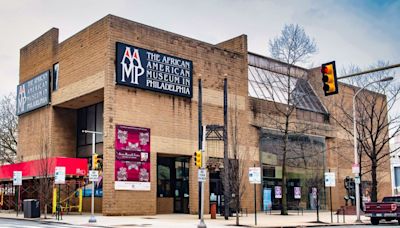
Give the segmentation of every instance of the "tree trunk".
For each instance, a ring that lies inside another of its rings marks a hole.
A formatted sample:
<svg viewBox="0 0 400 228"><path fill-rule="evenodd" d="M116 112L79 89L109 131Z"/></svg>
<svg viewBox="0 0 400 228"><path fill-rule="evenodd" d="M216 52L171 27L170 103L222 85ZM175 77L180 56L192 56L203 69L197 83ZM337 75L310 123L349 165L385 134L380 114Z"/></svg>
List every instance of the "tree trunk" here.
<svg viewBox="0 0 400 228"><path fill-rule="evenodd" d="M287 187L286 182L287 184L286 165L286 156L287 152L288 136L289 121L289 117L287 115L286 120L285 126L284 143L282 163L282 192L281 215L288 215L287 204Z"/></svg>
<svg viewBox="0 0 400 228"><path fill-rule="evenodd" d="M237 226L241 225L239 223L239 216L240 204L239 193L236 199L236 206L237 204L236 209L236 224Z"/></svg>
<svg viewBox="0 0 400 228"><path fill-rule="evenodd" d="M378 196L377 187L377 162L375 157L374 159L370 159L372 160L371 173L372 184L371 195L371 202L377 202L377 194Z"/></svg>
<svg viewBox="0 0 400 228"><path fill-rule="evenodd" d="M45 203L44 206L44 219L47 219L47 203Z"/></svg>

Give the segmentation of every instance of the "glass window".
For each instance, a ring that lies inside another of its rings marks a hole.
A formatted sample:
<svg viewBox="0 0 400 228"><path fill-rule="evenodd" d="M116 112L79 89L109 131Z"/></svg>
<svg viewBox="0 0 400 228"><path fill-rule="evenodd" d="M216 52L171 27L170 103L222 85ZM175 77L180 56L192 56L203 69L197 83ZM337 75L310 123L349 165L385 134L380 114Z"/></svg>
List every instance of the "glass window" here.
<svg viewBox="0 0 400 228"><path fill-rule="evenodd" d="M86 129L86 109L79 109L78 112L78 146L86 145L86 134L82 133L83 132L81 131Z"/></svg>
<svg viewBox="0 0 400 228"><path fill-rule="evenodd" d="M100 103L96 105L96 131L101 132L103 132L103 103ZM97 134L96 137L96 143L99 142L103 142L103 134Z"/></svg>
<svg viewBox="0 0 400 228"><path fill-rule="evenodd" d="M278 102L278 103L287 104L288 98L288 91L291 95L290 104L296 105L297 108L311 111L326 114L326 111L310 85L306 80L299 78L286 76L286 75L265 69L253 66L248 66L248 87L249 91L248 92L249 96L261 99Z"/></svg>
<svg viewBox="0 0 400 228"><path fill-rule="evenodd" d="M87 126L86 124L87 130L94 131L95 129L95 123L96 119L95 112L95 106L89 106L87 109ZM90 134L86 134L86 141L87 143L92 142L92 135Z"/></svg>
<svg viewBox="0 0 400 228"><path fill-rule="evenodd" d="M171 176L171 169L170 165L164 164L159 164L157 167L157 188L158 196L161 197L172 197L172 193Z"/></svg>
<svg viewBox="0 0 400 228"><path fill-rule="evenodd" d="M103 103L99 103L94 105L82 108L77 111L77 118L78 124L77 135L78 157L88 157L91 153L91 149L89 152L86 146L93 144L92 143L92 135L90 134L82 133L82 130L88 130L100 132L103 132ZM95 143L103 143L103 135L96 135ZM102 146L98 147L96 144L96 152L102 155Z"/></svg>
<svg viewBox="0 0 400 228"><path fill-rule="evenodd" d="M53 85L53 91L56 91L58 88L59 68L59 63L57 63L53 65L53 81L52 79Z"/></svg>

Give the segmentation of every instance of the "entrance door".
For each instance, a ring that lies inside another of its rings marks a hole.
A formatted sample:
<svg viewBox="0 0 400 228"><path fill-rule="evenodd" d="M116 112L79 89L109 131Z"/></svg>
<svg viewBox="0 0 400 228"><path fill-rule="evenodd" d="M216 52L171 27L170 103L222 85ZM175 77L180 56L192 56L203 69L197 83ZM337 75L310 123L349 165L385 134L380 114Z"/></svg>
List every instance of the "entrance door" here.
<svg viewBox="0 0 400 228"><path fill-rule="evenodd" d="M217 204L217 213L221 213L221 207L223 204L223 188L222 181L220 176L220 172L210 171L210 207L213 202ZM211 207L210 210L211 212Z"/></svg>
<svg viewBox="0 0 400 228"><path fill-rule="evenodd" d="M175 159L175 180L174 203L174 212L177 213L189 213L189 207L188 209L189 203L189 158L179 157Z"/></svg>

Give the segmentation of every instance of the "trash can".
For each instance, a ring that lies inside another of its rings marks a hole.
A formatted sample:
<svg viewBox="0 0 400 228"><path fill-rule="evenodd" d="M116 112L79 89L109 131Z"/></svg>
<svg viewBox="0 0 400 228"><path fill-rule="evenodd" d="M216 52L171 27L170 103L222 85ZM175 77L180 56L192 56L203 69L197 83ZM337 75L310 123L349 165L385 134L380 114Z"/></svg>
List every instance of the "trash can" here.
<svg viewBox="0 0 400 228"><path fill-rule="evenodd" d="M35 199L25 199L23 202L24 214L24 218L39 218L40 216L40 207L39 200Z"/></svg>
<svg viewBox="0 0 400 228"><path fill-rule="evenodd" d="M217 206L216 202L212 202L210 203L211 205L210 211L211 215L211 219L216 219L216 214Z"/></svg>

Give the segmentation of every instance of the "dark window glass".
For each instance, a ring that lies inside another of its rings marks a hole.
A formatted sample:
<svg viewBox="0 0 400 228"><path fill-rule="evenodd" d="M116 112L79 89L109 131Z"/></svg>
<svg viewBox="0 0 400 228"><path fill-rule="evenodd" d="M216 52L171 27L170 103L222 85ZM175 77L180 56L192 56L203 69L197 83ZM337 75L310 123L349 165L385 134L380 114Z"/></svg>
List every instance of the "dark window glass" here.
<svg viewBox="0 0 400 228"><path fill-rule="evenodd" d="M82 133L83 132L81 131L86 129L86 109L79 109L78 112L78 146L86 145L86 134Z"/></svg>
<svg viewBox="0 0 400 228"><path fill-rule="evenodd" d="M91 152L87 148L92 145L92 134L82 133L82 130L88 130L100 132L103 132L103 103L99 103L94 105L82 108L77 111L78 116L77 117L78 125L77 123L78 128L77 135L78 157L86 157L90 156ZM103 143L103 135L96 135L95 142L98 143ZM102 147L100 144L101 148L97 148L99 145L96 146L96 152L102 154Z"/></svg>
<svg viewBox="0 0 400 228"><path fill-rule="evenodd" d="M53 78L52 82L53 84L53 91L56 91L58 88L59 68L59 63L57 63L53 65L53 76L52 74Z"/></svg>
<svg viewBox="0 0 400 228"><path fill-rule="evenodd" d="M275 167L264 166L263 171L263 177L270 178L275 178Z"/></svg>
<svg viewBox="0 0 400 228"><path fill-rule="evenodd" d="M96 131L101 132L103 132L103 103L100 103L96 105ZM100 135L96 135L96 143L99 142L103 142L103 136L101 133Z"/></svg>

